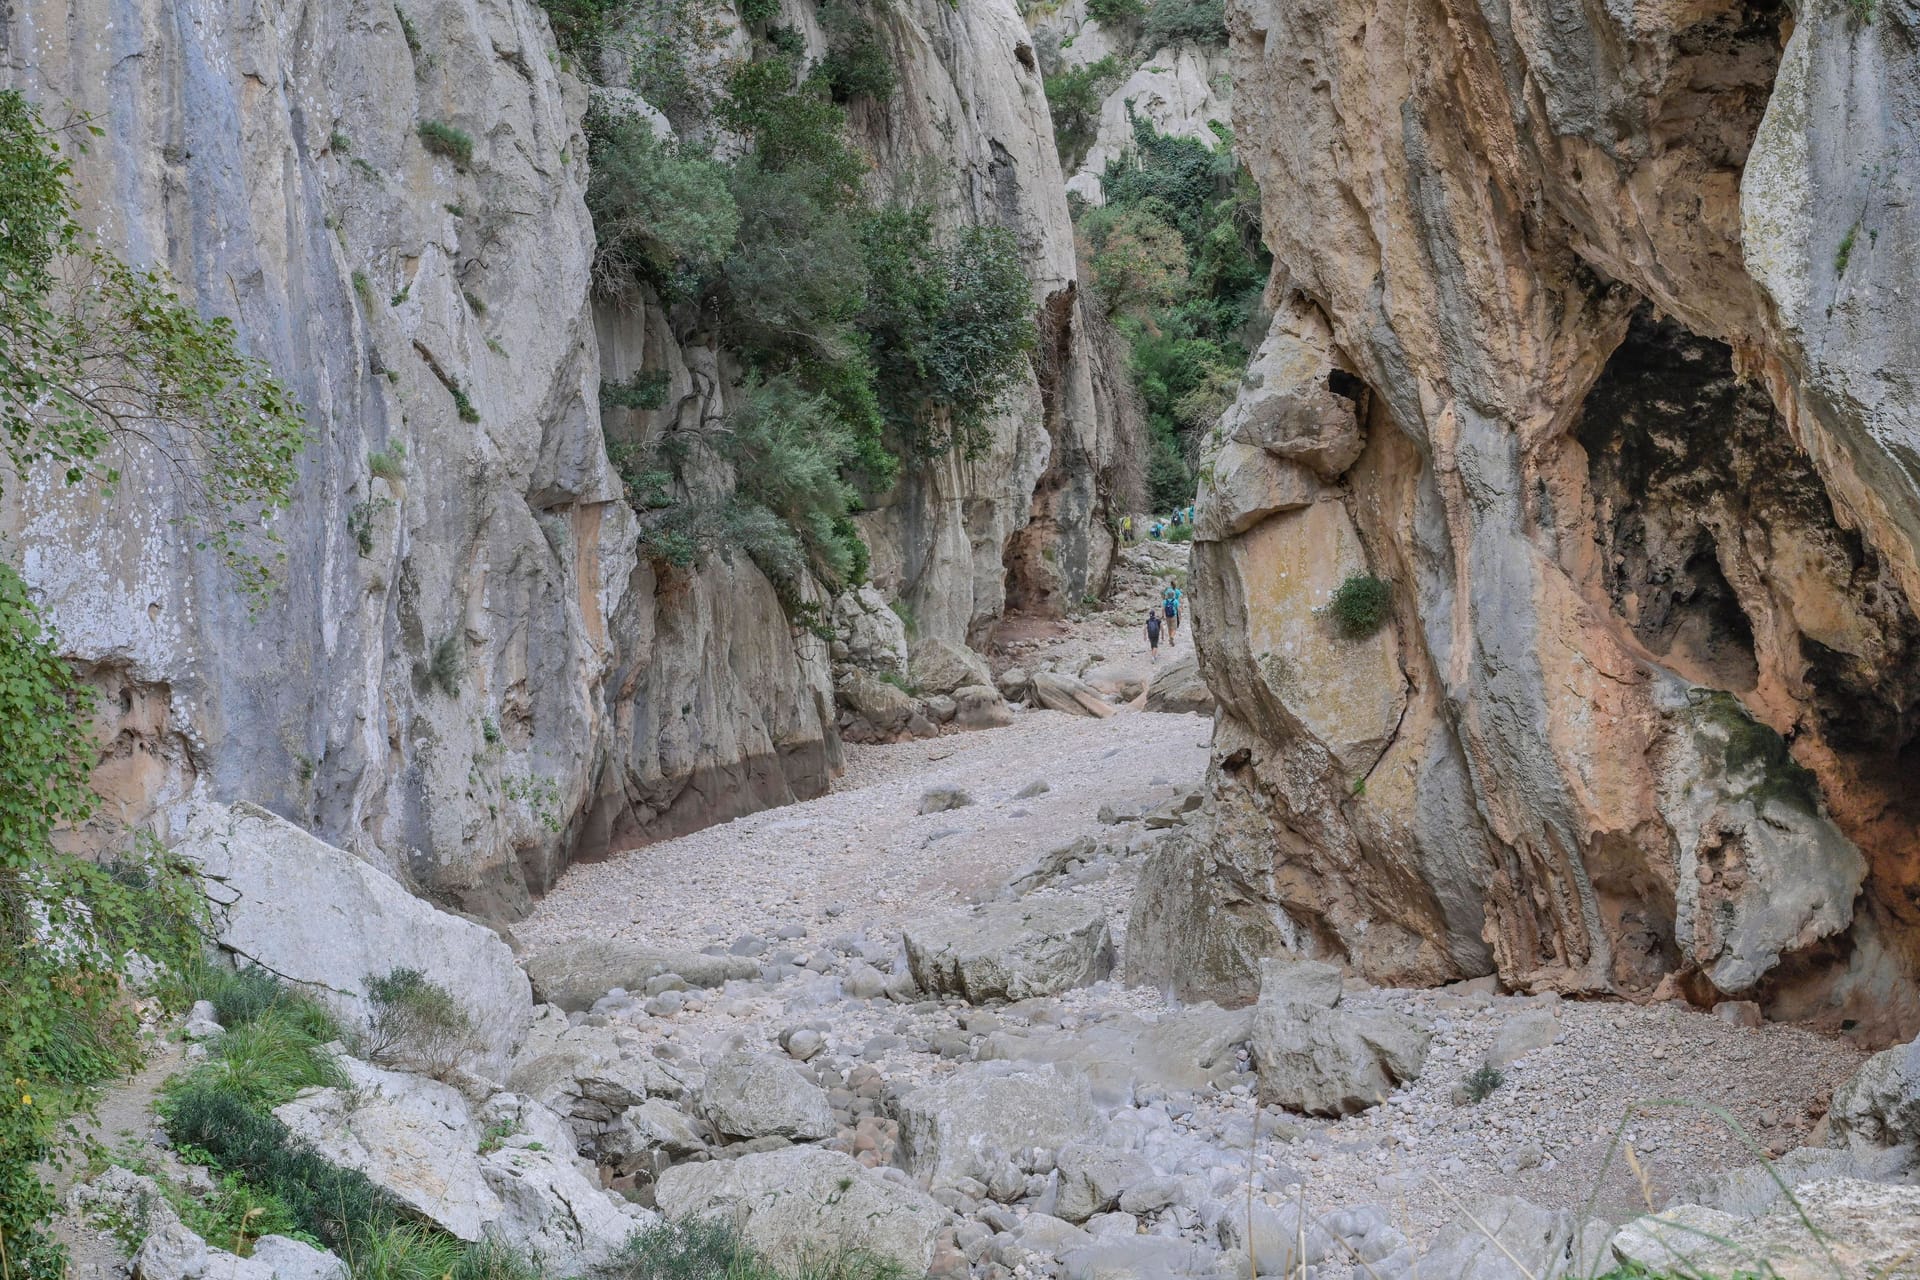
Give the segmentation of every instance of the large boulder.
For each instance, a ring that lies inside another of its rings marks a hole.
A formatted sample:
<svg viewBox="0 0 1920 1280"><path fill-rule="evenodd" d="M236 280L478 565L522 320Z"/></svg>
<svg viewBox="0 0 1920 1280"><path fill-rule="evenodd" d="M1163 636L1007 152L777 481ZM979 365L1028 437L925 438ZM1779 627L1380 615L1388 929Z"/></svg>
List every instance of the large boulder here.
<svg viewBox="0 0 1920 1280"><path fill-rule="evenodd" d="M656 1202L669 1217L718 1218L738 1230L743 1240L779 1269L801 1268L811 1256L828 1249L858 1249L895 1262L914 1275L924 1274L932 1261L936 1238L947 1221L947 1212L926 1194L878 1175L842 1153L816 1148L794 1148L745 1155L736 1159L679 1165L663 1172L655 1188Z"/></svg>
<svg viewBox="0 0 1920 1280"><path fill-rule="evenodd" d="M1103 1239L1068 1253L1061 1261L1064 1280L1218 1280L1222 1274L1217 1253L1205 1246L1163 1236L1133 1235Z"/></svg>
<svg viewBox="0 0 1920 1280"><path fill-rule="evenodd" d="M1079 678L1097 693L1111 700L1130 703L1139 698L1146 692L1147 679L1141 672L1129 666L1116 663L1091 665L1079 673Z"/></svg>
<svg viewBox="0 0 1920 1280"><path fill-rule="evenodd" d="M996 688L986 684L965 686L958 689L952 694L956 705L954 721L959 727L972 730L1001 727L1011 724L1013 717L1006 700Z"/></svg>
<svg viewBox="0 0 1920 1280"><path fill-rule="evenodd" d="M1920 1147L1920 1039L1876 1053L1833 1096L1828 1115L1834 1142L1857 1147Z"/></svg>
<svg viewBox="0 0 1920 1280"><path fill-rule="evenodd" d="M973 650L957 642L938 636L927 636L916 641L911 648L909 665L911 682L923 694L951 694L963 687L992 685L992 673L985 660Z"/></svg>
<svg viewBox="0 0 1920 1280"><path fill-rule="evenodd" d="M506 1093L494 1095L475 1113L459 1092L432 1079L382 1070L353 1059L342 1059L349 1086L308 1091L273 1112L293 1134L333 1164L357 1170L415 1213L464 1241L492 1240L540 1258L558 1274L573 1274L605 1263L629 1235L653 1220L647 1212L601 1189L590 1165L577 1156L575 1138L560 1115L532 1100Z"/></svg>
<svg viewBox="0 0 1920 1280"><path fill-rule="evenodd" d="M719 987L729 980L759 977L759 964L748 957L665 950L613 939L584 939L541 948L527 958L527 972L538 999L570 1011L585 1011L615 987L631 992L643 990L650 979L669 973L678 975L693 987Z"/></svg>
<svg viewBox="0 0 1920 1280"><path fill-rule="evenodd" d="M804 1069L790 1057L737 1050L723 1056L708 1072L700 1097L707 1120L719 1134L736 1139L778 1137L796 1141L822 1140L834 1132L834 1119L825 1091L808 1077Z"/></svg>
<svg viewBox="0 0 1920 1280"><path fill-rule="evenodd" d="M865 724L871 733L884 737L905 731L918 709L916 701L897 685L858 668L843 674L836 683L836 693L839 703Z"/></svg>
<svg viewBox="0 0 1920 1280"><path fill-rule="evenodd" d="M900 1152L908 1171L937 1187L950 1186L963 1177L987 1182L1021 1152L1037 1147L1056 1150L1093 1132L1100 1121L1086 1079L1077 1072L1050 1066L980 1063L967 1065L944 1079L921 1086L899 1101Z"/></svg>
<svg viewBox="0 0 1920 1280"><path fill-rule="evenodd" d="M1071 714L1099 718L1109 717L1115 713L1115 708L1101 697L1097 691L1076 677L1062 672L1044 671L1033 676L1031 688L1033 700L1043 707Z"/></svg>
<svg viewBox="0 0 1920 1280"><path fill-rule="evenodd" d="M654 1097L679 1102L697 1094L701 1076L698 1068L657 1058L631 1029L615 1025L574 1025L555 1005L542 1006L519 1054L515 1057L507 1081L511 1090L568 1118L584 1142L612 1128L625 1111Z"/></svg>
<svg viewBox="0 0 1920 1280"><path fill-rule="evenodd" d="M1268 959L1263 965L1262 991L1253 1022L1251 1048L1263 1100L1308 1114L1332 1116L1354 1114L1380 1103L1398 1085L1419 1076L1431 1037L1414 1019L1393 1012L1342 1008L1339 971L1317 962Z"/></svg>
<svg viewBox="0 0 1920 1280"><path fill-rule="evenodd" d="M875 673L906 677L908 669L908 649L903 621L871 583L864 583L834 596L830 615L834 637L832 655L836 663L846 663Z"/></svg>
<svg viewBox="0 0 1920 1280"><path fill-rule="evenodd" d="M1488 1199L1441 1228L1413 1273L1420 1276L1459 1277L1465 1280L1579 1280L1613 1271L1612 1263L1603 1261L1611 1228L1599 1219L1580 1221L1573 1212L1546 1209L1519 1198L1502 1196Z"/></svg>
<svg viewBox="0 0 1920 1280"><path fill-rule="evenodd" d="M1147 687L1145 709L1156 712L1212 714L1215 705L1213 697L1200 673L1195 649L1189 645L1169 661L1158 666Z"/></svg>
<svg viewBox="0 0 1920 1280"><path fill-rule="evenodd" d="M1152 1024L1130 1014L1120 1014L1073 1031L1049 1031L1038 1026L1028 1036L1001 1032L985 1037L976 1053L979 1058L1048 1062L1073 1068L1085 1074L1098 1094L1125 1099L1143 1086L1169 1091L1201 1091L1212 1085L1227 1087L1236 1073L1236 1049L1250 1039L1253 1009L1223 1010L1208 1002L1165 1014Z"/></svg>
<svg viewBox="0 0 1920 1280"><path fill-rule="evenodd" d="M1796 1188L1792 1202L1784 1199L1762 1216L1743 1221L1696 1205L1683 1205L1627 1225L1611 1242L1612 1259L1625 1263L1648 1259L1657 1272L1693 1276L1765 1275L1772 1280L1829 1280L1833 1277L1904 1277L1916 1274L1916 1241L1920 1241L1920 1187L1889 1185L1845 1177L1809 1181Z"/></svg>
<svg viewBox="0 0 1920 1280"><path fill-rule="evenodd" d="M453 993L474 1019L479 1047L471 1068L499 1081L534 1015L530 986L506 944L489 928L434 908L380 870L252 804L207 805L197 809L177 850L198 864L207 884L218 944L242 963L257 963L328 1002L349 1025L363 1024L371 1012L366 982L400 968L413 968Z"/></svg>
<svg viewBox="0 0 1920 1280"><path fill-rule="evenodd" d="M1017 1000L1049 995L1104 979L1113 971L1114 947L1102 907L1067 899L1027 899L984 906L970 914L908 925L903 935L910 972L921 988L931 993L957 995L975 1004L994 999Z"/></svg>
<svg viewBox="0 0 1920 1280"><path fill-rule="evenodd" d="M1122 1195L1131 1187L1152 1177L1153 1170L1137 1156L1115 1149L1074 1143L1060 1150L1056 1156L1057 1182L1055 1214L1068 1223L1083 1223L1092 1216L1115 1209Z"/></svg>

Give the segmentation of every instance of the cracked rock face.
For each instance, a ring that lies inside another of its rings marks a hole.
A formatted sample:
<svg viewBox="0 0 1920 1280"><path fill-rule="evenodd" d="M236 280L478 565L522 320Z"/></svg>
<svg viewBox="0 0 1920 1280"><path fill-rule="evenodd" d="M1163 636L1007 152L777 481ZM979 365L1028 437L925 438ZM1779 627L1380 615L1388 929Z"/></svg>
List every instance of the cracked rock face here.
<svg viewBox="0 0 1920 1280"><path fill-rule="evenodd" d="M1237 134L1276 257L1274 331L1209 449L1193 560L1201 668L1220 703L1207 830L1148 869L1128 963L1218 998L1251 999L1257 956L1284 947L1348 963L1376 981L1431 982L1492 972L1520 988L1754 998L1775 1015L1890 1037L1920 1028L1913 991L1920 698L1914 675L1920 574L1920 472L1914 467L1915 349L1912 168L1890 163L1916 126L1890 103L1915 85L1912 10L1893 6L1861 25L1838 9L1796 22L1764 2L1576 15L1426 2L1236 0L1231 5ZM1337 634L1326 611L1335 586L1360 571L1390 583L1388 618L1363 644ZM1352 406L1355 432L1330 431L1334 398Z"/></svg>

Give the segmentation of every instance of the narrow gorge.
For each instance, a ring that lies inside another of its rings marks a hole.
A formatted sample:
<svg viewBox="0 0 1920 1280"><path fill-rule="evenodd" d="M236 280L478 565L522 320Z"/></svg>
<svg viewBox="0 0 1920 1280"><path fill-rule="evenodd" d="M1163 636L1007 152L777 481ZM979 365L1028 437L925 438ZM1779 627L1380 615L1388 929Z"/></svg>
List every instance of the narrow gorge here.
<svg viewBox="0 0 1920 1280"><path fill-rule="evenodd" d="M1815 1280L1920 1277L1920 229L1920 11L1908 0L1654 0L1637 8L1354 0L11 0L0 28L0 1085L0 1280Z"/></svg>

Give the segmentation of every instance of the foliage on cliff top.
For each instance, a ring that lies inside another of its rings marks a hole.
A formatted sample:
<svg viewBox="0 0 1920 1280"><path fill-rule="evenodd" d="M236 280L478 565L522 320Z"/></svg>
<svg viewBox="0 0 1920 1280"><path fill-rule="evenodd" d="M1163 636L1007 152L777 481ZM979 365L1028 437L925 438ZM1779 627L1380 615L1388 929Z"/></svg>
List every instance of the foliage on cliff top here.
<svg viewBox="0 0 1920 1280"><path fill-rule="evenodd" d="M1135 117L1131 153L1109 163L1102 180L1105 205L1077 210L1077 246L1083 277L1130 346L1129 372L1147 412L1150 434L1148 465L1149 502L1157 511L1185 505L1193 499L1194 479L1188 463L1195 442L1230 403L1256 337L1260 295L1271 261L1259 239L1257 190L1233 158L1230 134L1218 128L1219 144L1211 149L1198 140L1163 135L1145 118Z"/></svg>
<svg viewBox="0 0 1920 1280"><path fill-rule="evenodd" d="M205 318L177 296L161 273L134 269L91 240L77 220L70 184L71 168L57 135L98 133L83 125L56 132L24 96L0 90L0 301L0 434L16 481L38 465L70 485L90 481L110 491L121 477L111 458L120 451L157 460L183 481L184 509L178 517L224 560L256 602L272 587L271 518L289 502L305 431L299 406L262 363L242 353L230 320Z"/></svg>
<svg viewBox="0 0 1920 1280"><path fill-rule="evenodd" d="M999 228L969 227L942 238L926 209L904 200L875 207L864 190L868 161L850 142L832 65L807 70L794 52L764 41L756 59L734 67L714 117L748 144L739 158L723 163L704 150L660 141L643 121L593 118L589 203L601 236L600 288L613 297L636 298L649 291L668 304L679 324L710 329L748 372L748 386L728 428L735 441L770 432L759 446L780 451L806 483L756 495L756 478L775 471L758 455L739 468L742 491L726 503L686 496L648 516L647 553L661 563L680 567L709 550L742 549L784 587L798 584L791 553L798 547L814 572L831 583L863 577L865 550L848 515L865 491L884 490L902 468L950 452L978 456L995 408L1026 373L1035 338L1031 290L1014 236ZM635 457L636 445L610 424L614 448ZM777 515L788 533L769 528L758 512ZM660 469L635 463L635 480ZM649 494L674 490L670 483L645 485Z"/></svg>

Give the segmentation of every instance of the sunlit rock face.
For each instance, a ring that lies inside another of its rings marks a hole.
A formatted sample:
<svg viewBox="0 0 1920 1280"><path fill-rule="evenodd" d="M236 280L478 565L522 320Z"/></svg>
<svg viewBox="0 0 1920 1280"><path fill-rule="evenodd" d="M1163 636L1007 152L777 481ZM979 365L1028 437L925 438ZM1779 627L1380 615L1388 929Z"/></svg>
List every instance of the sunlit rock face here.
<svg viewBox="0 0 1920 1280"><path fill-rule="evenodd" d="M1203 471L1193 597L1203 670L1219 699L1213 833L1159 874L1167 919L1220 922L1220 939L1188 943L1196 988L1248 990L1247 955L1284 945L1347 961L1376 980L1431 982L1490 971L1523 988L1759 998L1772 1012L1885 1038L1920 1029L1914 986L1920 868L1920 472L1915 289L1914 122L1891 105L1915 87L1913 8L1881 5L1871 22L1762 5L1657 5L1624 15L1360 0L1231 3L1236 133L1262 193L1282 362L1248 383L1211 443L1218 465ZM1350 571L1391 583L1389 618L1368 638L1348 636L1327 606ZM1365 447L1342 472L1305 455L1303 442L1328 439L1328 393L1348 398Z"/></svg>

